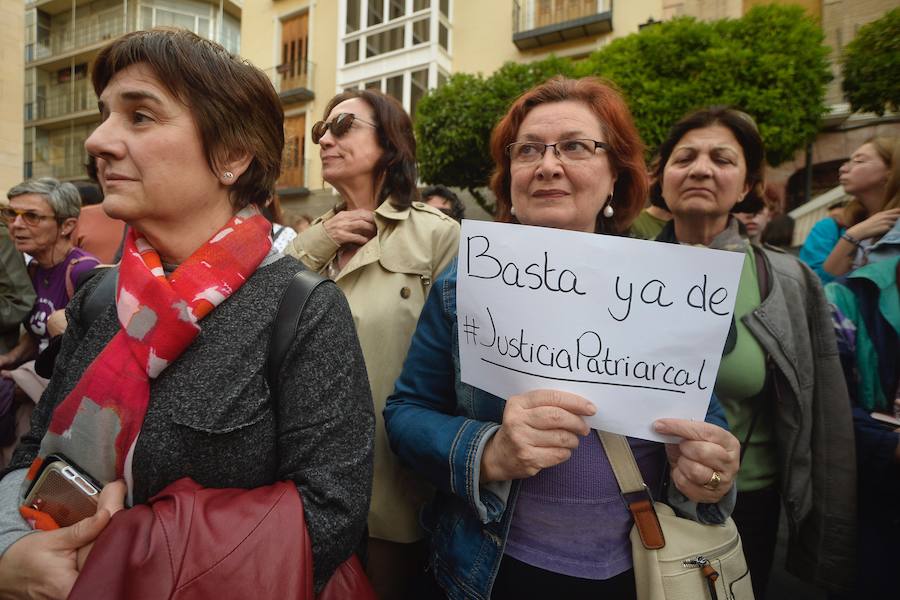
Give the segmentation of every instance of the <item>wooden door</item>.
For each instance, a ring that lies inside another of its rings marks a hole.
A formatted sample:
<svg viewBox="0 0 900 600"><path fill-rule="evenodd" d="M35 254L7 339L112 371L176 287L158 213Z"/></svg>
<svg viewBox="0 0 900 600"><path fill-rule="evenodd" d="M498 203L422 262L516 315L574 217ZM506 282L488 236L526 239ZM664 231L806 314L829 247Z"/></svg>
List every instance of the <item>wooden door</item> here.
<svg viewBox="0 0 900 600"><path fill-rule="evenodd" d="M281 91L300 88L309 88L307 78L309 73L308 38L308 11L282 22L282 62L279 68L282 78Z"/></svg>
<svg viewBox="0 0 900 600"><path fill-rule="evenodd" d="M279 189L303 187L304 183L304 162L305 115L285 117L284 121L285 143L282 161L282 172L277 185Z"/></svg>

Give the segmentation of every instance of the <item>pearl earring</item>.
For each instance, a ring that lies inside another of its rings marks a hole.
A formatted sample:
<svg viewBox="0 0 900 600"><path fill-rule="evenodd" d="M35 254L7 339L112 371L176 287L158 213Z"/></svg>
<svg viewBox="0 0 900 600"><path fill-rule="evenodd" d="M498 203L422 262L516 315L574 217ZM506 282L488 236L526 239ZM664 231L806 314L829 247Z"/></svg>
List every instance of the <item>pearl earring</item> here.
<svg viewBox="0 0 900 600"><path fill-rule="evenodd" d="M515 207L513 206L511 206L510 211L511 216L515 216L516 214Z"/></svg>
<svg viewBox="0 0 900 600"><path fill-rule="evenodd" d="M234 178L234 174L230 171L225 171L223 174L224 178L228 180L230 180Z"/></svg>
<svg viewBox="0 0 900 600"><path fill-rule="evenodd" d="M612 195L610 194L603 210L603 216L607 218L612 218L615 212L612 203Z"/></svg>

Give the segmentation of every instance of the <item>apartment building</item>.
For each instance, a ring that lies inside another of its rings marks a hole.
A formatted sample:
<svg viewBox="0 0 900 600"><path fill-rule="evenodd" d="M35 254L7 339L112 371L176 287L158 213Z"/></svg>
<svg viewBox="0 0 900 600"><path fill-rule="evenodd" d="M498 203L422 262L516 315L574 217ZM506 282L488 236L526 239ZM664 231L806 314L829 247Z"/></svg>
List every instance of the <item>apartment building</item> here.
<svg viewBox="0 0 900 600"><path fill-rule="evenodd" d="M67 180L84 177L83 141L97 124L96 101L88 79L92 59L105 43L127 31L162 25L183 26L239 52L269 75L284 104L286 143L283 174L277 185L283 201L313 214L333 201L309 136L310 125L321 117L326 103L337 91L353 88L376 88L396 97L412 115L422 96L456 72L491 73L507 61L529 62L550 55L580 57L647 24L684 15L705 19L737 18L755 5L775 2L797 4L822 23L827 42L833 47L833 71L839 75L839 54L860 27L896 5L896 0L634 0L628 3L605 0L131 0L23 0L0 0L4 27L19 19L21 36L5 35L0 42L0 69L12 69L0 94L0 101L11 102L7 89L24 89L23 121L9 110L3 110L0 137L15 155L0 150L0 165L20 164L19 176L32 177L51 175ZM828 174L836 162L847 156L859 139L877 133L893 133L900 127L894 116L850 115L836 79L827 92L834 109L812 151L817 170ZM795 194L806 164L806 153L800 151L794 160L772 171L769 178ZM6 60L17 47L24 48L24 73L19 59Z"/></svg>
<svg viewBox="0 0 900 600"><path fill-rule="evenodd" d="M125 32L165 25L184 27L204 37L216 40L235 53L240 51L240 20L242 9L240 0L93 0L26 0L24 17L24 135L22 173L25 178L51 176L67 180L84 178L86 157L82 143L99 122L96 97L88 79L91 65L99 50L111 40Z"/></svg>
<svg viewBox="0 0 900 600"><path fill-rule="evenodd" d="M584 56L613 38L637 31L642 23L663 18L662 0L615 3L605 0L245 0L241 29L242 55L269 74L284 103L286 143L283 174L278 185L281 201L291 208L317 215L334 202L327 184L322 180L318 153L309 136L310 125L321 118L328 101L338 91L356 88L378 89L397 98L413 116L419 99L456 72L491 73L507 61L529 61L555 54L561 56Z"/></svg>
<svg viewBox="0 0 900 600"><path fill-rule="evenodd" d="M0 80L3 84L0 88L0 203L5 199L5 191L22 180L23 124L23 115L21 107L21 92L24 82L24 74L22 68L24 48L24 8L21 0L0 0Z"/></svg>

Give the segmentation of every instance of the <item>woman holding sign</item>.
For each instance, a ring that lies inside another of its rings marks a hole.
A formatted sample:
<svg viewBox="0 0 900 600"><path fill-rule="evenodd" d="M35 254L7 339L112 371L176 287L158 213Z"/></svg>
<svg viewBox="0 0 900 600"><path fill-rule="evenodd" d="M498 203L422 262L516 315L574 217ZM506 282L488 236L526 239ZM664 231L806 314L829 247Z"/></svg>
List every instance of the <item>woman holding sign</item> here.
<svg viewBox="0 0 900 600"><path fill-rule="evenodd" d="M756 187L763 186L764 147L754 121L746 114L728 108L713 108L692 113L677 123L660 147L656 180L674 217L656 239L744 253L745 257L732 324L715 387L736 436L743 442L737 506L733 515L742 536L757 599L763 597L773 558L782 499L791 529L788 564L792 571L820 586L837 590L848 584L853 562L855 496L854 443L850 408L827 306L819 280L808 267L786 253L750 244L729 211Z"/></svg>
<svg viewBox="0 0 900 600"><path fill-rule="evenodd" d="M503 399L460 382L456 298L456 263L436 281L424 308L401 375L384 413L392 448L404 462L439 488L423 519L431 534L431 563L436 595L452 598L634 598L635 588L628 534L632 524L604 450L583 419L596 411L586 399L563 391L537 390ZM623 99L614 89L596 79L573 80L556 78L523 94L493 131L491 146L496 168L492 181L500 221L594 233L622 234L641 210L648 188L642 145ZM738 467L738 441L726 430L718 403L711 402L708 424L663 418L654 425L657 432L685 439L677 445L629 439L645 481L651 483L652 492L701 522L721 523L730 512L735 494L732 482Z"/></svg>

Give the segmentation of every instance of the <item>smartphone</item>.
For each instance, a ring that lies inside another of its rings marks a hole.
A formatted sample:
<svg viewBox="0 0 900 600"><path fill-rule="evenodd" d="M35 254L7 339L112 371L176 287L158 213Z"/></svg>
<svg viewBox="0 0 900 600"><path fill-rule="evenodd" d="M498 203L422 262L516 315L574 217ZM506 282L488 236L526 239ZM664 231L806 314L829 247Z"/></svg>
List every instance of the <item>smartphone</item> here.
<svg viewBox="0 0 900 600"><path fill-rule="evenodd" d="M49 515L62 527L73 525L83 519L95 515L101 486L62 455L49 455L45 460L35 480L26 495L24 505L41 511Z"/></svg>

